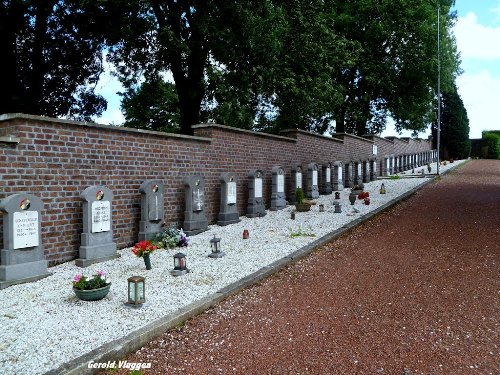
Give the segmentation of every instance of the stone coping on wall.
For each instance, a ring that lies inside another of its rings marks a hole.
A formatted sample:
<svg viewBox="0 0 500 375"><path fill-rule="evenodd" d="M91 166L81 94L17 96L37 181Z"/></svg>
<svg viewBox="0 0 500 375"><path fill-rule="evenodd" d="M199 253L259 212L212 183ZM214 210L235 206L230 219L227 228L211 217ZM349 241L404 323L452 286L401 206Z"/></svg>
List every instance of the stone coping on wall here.
<svg viewBox="0 0 500 375"><path fill-rule="evenodd" d="M331 136L340 138L349 137L353 138L370 143L376 143L372 140L368 139L361 136L357 136L352 134L344 133L335 133Z"/></svg>
<svg viewBox="0 0 500 375"><path fill-rule="evenodd" d="M142 129L128 128L121 126L109 125L71 120L40 116L17 113L0 114L0 122L16 120L26 120L32 122L48 122L52 124L56 124L78 126L93 128L101 130L131 133L150 135L158 136L168 138L176 138L188 141L197 141L211 143L212 140L210 138L171 133L161 132Z"/></svg>
<svg viewBox="0 0 500 375"><path fill-rule="evenodd" d="M375 139L387 142L393 144L394 142L393 140L387 139L387 138L372 134L362 135L363 138L370 139L371 137L371 140Z"/></svg>
<svg viewBox="0 0 500 375"><path fill-rule="evenodd" d="M343 140L339 139L329 136L327 136L311 132L299 129L285 129L279 132L283 134L292 133L298 133L305 134L311 136L336 142L343 143L344 143Z"/></svg>
<svg viewBox="0 0 500 375"><path fill-rule="evenodd" d="M240 133L244 133L256 136L258 136L285 141L292 142L297 142L297 140L293 138L261 132L258 132L250 130L232 127L224 125L213 123L204 123L202 124L194 125L190 128L195 129L212 128L221 129L227 131L231 131Z"/></svg>
<svg viewBox="0 0 500 375"><path fill-rule="evenodd" d="M386 136L388 137L384 137L390 140L398 140L404 142L409 143L409 138L400 138L393 136Z"/></svg>

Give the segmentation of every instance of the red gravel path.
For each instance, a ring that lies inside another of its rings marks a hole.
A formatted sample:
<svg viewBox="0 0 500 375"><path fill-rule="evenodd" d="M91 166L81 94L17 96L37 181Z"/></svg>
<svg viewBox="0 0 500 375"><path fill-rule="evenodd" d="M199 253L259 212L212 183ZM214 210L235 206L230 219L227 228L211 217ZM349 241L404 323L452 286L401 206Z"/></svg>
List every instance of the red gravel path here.
<svg viewBox="0 0 500 375"><path fill-rule="evenodd" d="M325 246L306 258L292 265L261 283L223 302L215 308L191 320L183 327L167 333L126 359L130 362L151 362L152 370L142 370L146 374L436 374L500 374L499 335L500 302L500 161L477 160L469 163L425 188L405 202Z"/></svg>

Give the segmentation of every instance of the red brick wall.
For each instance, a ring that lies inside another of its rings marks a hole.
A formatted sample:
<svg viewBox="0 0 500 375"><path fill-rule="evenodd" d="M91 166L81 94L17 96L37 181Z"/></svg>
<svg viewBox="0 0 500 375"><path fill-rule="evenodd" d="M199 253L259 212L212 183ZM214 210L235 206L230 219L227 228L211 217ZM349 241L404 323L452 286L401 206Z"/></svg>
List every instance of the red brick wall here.
<svg viewBox="0 0 500 375"><path fill-rule="evenodd" d="M238 176L238 208L241 216L246 212L248 171L261 168L264 173L264 197L269 204L271 185L271 167L280 164L285 170L287 192L290 181L290 168L298 163L305 167L309 162L323 163L354 158L366 159L372 156L372 144L388 144L378 149L378 155L409 152L409 144L412 152L430 150L431 145L427 142L376 141L348 135L331 138L296 130L283 132L283 136L274 136L215 125L199 125L194 127L195 137L172 135L118 127L91 124L25 115L1 115L0 120L0 136L12 135L21 139L18 145L0 141L0 198L19 192L27 192L40 197L45 205L42 215L42 240L47 258L52 264L77 258L82 228L82 203L78 195L88 186L105 185L113 191L113 222L114 238L120 248L136 243L140 217L140 200L139 187L145 179L161 179L165 185L165 202L166 222L182 224L184 207L184 177L198 173L206 178L206 206L209 222L216 222L219 203L219 178L222 172L235 172ZM3 243L2 227L4 222L0 218L0 243Z"/></svg>

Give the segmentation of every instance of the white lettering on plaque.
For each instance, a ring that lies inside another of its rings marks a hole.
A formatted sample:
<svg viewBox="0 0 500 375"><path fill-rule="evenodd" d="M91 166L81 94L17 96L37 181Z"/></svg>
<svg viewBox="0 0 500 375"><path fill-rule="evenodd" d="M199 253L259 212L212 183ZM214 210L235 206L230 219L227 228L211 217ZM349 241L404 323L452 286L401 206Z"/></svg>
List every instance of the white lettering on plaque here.
<svg viewBox="0 0 500 375"><path fill-rule="evenodd" d="M302 173L298 172L297 174L296 172L296 188L302 188Z"/></svg>
<svg viewBox="0 0 500 375"><path fill-rule="evenodd" d="M194 211L202 211L204 207L204 192L200 190L202 189L196 188L198 189L193 190L192 194L193 204Z"/></svg>
<svg viewBox="0 0 500 375"><path fill-rule="evenodd" d="M277 175L277 193L283 193L284 191L284 175Z"/></svg>
<svg viewBox="0 0 500 375"><path fill-rule="evenodd" d="M13 238L13 249L17 249L30 247L34 247L39 245L39 222L38 211L27 211L23 212L13 212L13 231L14 229Z"/></svg>
<svg viewBox="0 0 500 375"><path fill-rule="evenodd" d="M326 168L326 182L329 183L331 182L331 170L328 166L328 168Z"/></svg>
<svg viewBox="0 0 500 375"><path fill-rule="evenodd" d="M357 170L358 176L361 176L362 172L361 167L361 163L358 163L357 166Z"/></svg>
<svg viewBox="0 0 500 375"><path fill-rule="evenodd" d="M255 189L254 194L255 198L262 198L262 178L255 178Z"/></svg>
<svg viewBox="0 0 500 375"><path fill-rule="evenodd" d="M236 182L228 182L227 185L227 204L235 204L236 202Z"/></svg>
<svg viewBox="0 0 500 375"><path fill-rule="evenodd" d="M92 226L91 233L105 232L110 231L111 227L110 201L94 201L91 208L92 212Z"/></svg>
<svg viewBox="0 0 500 375"><path fill-rule="evenodd" d="M342 179L342 168L340 165L338 168L338 176L337 176L339 181L343 180Z"/></svg>
<svg viewBox="0 0 500 375"><path fill-rule="evenodd" d="M312 184L313 186L317 186L318 184L318 172L317 170L313 170L312 173Z"/></svg>

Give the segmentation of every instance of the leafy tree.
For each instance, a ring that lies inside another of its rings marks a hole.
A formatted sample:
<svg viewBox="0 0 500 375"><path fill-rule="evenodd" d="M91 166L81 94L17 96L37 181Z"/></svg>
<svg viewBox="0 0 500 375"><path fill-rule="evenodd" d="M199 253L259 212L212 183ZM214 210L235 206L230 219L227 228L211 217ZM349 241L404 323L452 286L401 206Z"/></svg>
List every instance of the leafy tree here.
<svg viewBox="0 0 500 375"><path fill-rule="evenodd" d="M443 159L463 159L469 157L471 149L471 143L469 137L470 128L467 113L462 100L455 87L452 91L443 92L441 103L441 120L440 153ZM433 127L433 136L434 142L437 142L437 122Z"/></svg>
<svg viewBox="0 0 500 375"><path fill-rule="evenodd" d="M106 107L105 99L92 92L102 70L102 50L105 40L106 17L98 2L62 0L37 1L33 0L2 0L0 4L0 46L2 53L3 68L0 72L0 77L5 89L0 91L0 113L17 112L58 117L60 116L89 121L91 116L102 113Z"/></svg>

